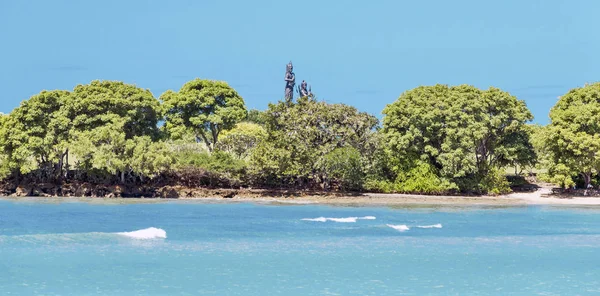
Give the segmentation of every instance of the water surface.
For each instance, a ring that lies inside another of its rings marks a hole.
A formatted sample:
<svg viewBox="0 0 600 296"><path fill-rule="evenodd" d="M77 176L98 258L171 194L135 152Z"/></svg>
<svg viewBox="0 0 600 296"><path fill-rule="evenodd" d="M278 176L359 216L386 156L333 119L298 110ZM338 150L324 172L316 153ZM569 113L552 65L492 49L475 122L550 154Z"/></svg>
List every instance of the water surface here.
<svg viewBox="0 0 600 296"><path fill-rule="evenodd" d="M193 201L143 202L70 201L65 199L27 199L23 201L0 199L0 290L2 295L597 295L600 291L600 211L595 208L536 206L504 207L410 207L388 208L230 203L210 203Z"/></svg>

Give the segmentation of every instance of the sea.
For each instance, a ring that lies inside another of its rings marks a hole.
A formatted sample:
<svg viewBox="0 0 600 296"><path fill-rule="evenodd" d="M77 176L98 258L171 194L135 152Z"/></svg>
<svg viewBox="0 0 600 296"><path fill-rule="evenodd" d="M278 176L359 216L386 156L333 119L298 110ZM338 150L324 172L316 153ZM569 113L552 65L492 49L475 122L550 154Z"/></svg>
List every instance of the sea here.
<svg viewBox="0 0 600 296"><path fill-rule="evenodd" d="M279 203L251 203L187 200L183 201L28 198L24 199L0 198L0 295L486 295L600 295L600 207L540 206L403 206L397 207L343 206Z"/></svg>

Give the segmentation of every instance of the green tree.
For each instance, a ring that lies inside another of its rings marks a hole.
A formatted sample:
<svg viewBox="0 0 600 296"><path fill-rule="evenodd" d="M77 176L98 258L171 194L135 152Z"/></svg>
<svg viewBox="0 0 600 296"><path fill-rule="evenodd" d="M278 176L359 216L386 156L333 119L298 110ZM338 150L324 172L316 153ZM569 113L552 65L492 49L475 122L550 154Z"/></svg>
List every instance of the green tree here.
<svg viewBox="0 0 600 296"><path fill-rule="evenodd" d="M242 122L235 125L233 129L222 132L220 141L218 142L216 147L220 150L230 153L239 159L244 159L249 157L252 149L267 137L266 130L260 125L248 122Z"/></svg>
<svg viewBox="0 0 600 296"><path fill-rule="evenodd" d="M173 138L178 138L190 130L195 136L197 141L203 141L212 152L221 132L230 128L247 117L247 113L244 101L240 95L231 87L226 82L196 79L185 83L178 92L168 91L163 94L160 99L163 100L166 119L166 130L170 133Z"/></svg>
<svg viewBox="0 0 600 296"><path fill-rule="evenodd" d="M122 130L127 140L137 136L150 136L154 138L158 136L158 122L161 118L160 103L149 90L142 89L134 85L116 81L93 81L89 84L76 86L68 97L61 112L64 117L69 119L70 128L74 132L89 131L110 124L122 123Z"/></svg>
<svg viewBox="0 0 600 296"><path fill-rule="evenodd" d="M340 148L337 148L325 155L322 160L322 164L326 182L329 183L334 182L338 183L340 188L344 190L359 190L363 188L364 178L363 166L360 152L356 149L352 147L344 147Z"/></svg>
<svg viewBox="0 0 600 296"><path fill-rule="evenodd" d="M360 112L353 107L342 104L329 104L299 97L297 104L288 104L280 102L276 104L270 104L266 113L267 140L263 141L253 150L251 162L257 176L268 183L283 184L294 184L301 187L311 184L318 184L323 185L327 175L326 168L322 164L325 156L337 148L354 147L363 157L369 149L378 121L374 116Z"/></svg>
<svg viewBox="0 0 600 296"><path fill-rule="evenodd" d="M550 115L551 122L547 128L545 140L545 146L549 155L550 161L549 173L557 183L568 186L573 183L570 176L575 175L581 175L587 188L591 181L593 175L598 173L600 167L600 83L594 83L570 90L567 94L563 95L551 110Z"/></svg>
<svg viewBox="0 0 600 296"><path fill-rule="evenodd" d="M428 163L439 177L451 179L459 183L460 188L465 190L480 189L479 182L491 169L505 166L517 160L519 152L530 145L525 142L524 126L532 117L524 102L507 93L495 88L482 91L472 86L464 85L450 87L445 85L422 86L403 93L399 99L384 109L383 132L395 157L401 158L401 163L411 163L411 159L419 159Z"/></svg>
<svg viewBox="0 0 600 296"><path fill-rule="evenodd" d="M133 172L131 153L128 153L128 148L134 143L138 143L140 137L147 137L154 140L158 138L159 132L157 124L160 119L160 102L154 98L151 92L123 82L113 81L94 81L87 85L78 85L67 98L63 107L60 111L61 126L66 125L69 132L68 144L72 149L77 159L78 167L82 169L96 169L105 171L119 176L120 181L124 184L126 175L142 172Z"/></svg>
<svg viewBox="0 0 600 296"><path fill-rule="evenodd" d="M266 123L266 116L264 111L262 111L254 109L250 109L249 111L248 109L248 114L246 120L248 122L263 125Z"/></svg>
<svg viewBox="0 0 600 296"><path fill-rule="evenodd" d="M44 91L24 101L8 115L3 117L3 126L0 132L0 145L7 158L7 164L10 170L16 170L22 173L26 173L40 168L41 178L53 178L57 172L62 171L64 160L67 154L64 148L60 144L67 136L64 130L57 128L58 114L69 92L57 90L58 91Z"/></svg>

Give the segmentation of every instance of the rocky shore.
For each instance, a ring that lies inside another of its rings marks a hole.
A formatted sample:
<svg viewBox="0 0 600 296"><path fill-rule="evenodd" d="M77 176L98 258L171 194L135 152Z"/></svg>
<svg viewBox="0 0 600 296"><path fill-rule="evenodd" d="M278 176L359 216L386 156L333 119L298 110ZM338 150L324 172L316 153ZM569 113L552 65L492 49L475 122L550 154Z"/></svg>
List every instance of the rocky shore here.
<svg viewBox="0 0 600 296"><path fill-rule="evenodd" d="M274 190L239 188L216 188L194 187L181 186L177 185L153 186L143 185L139 186L131 185L100 185L84 182L80 183L67 183L59 185L51 183L44 183L33 185L26 185L22 184L18 185L4 184L0 187L0 195L14 197L36 196L41 197L83 197L106 198L170 198L174 199L181 198L232 198L236 197L251 198L256 198L271 197L275 198L314 197L320 198L327 197L335 197L355 195L351 193L344 193L320 191L288 190Z"/></svg>
<svg viewBox="0 0 600 296"><path fill-rule="evenodd" d="M146 198L169 199L200 199L213 200L217 199L239 201L289 203L305 203L360 206L388 206L408 204L437 205L524 205L539 204L562 205L600 205L600 197L587 197L577 196L567 197L553 193L551 187L542 187L534 191L524 192L516 192L508 195L492 196L442 196L402 194L357 193L318 191L236 188L215 188L176 186L169 185L161 186L146 186L100 185L84 182L80 183L67 183L60 185L49 183L43 183L35 185L14 185L6 184L0 185L0 195L14 198L29 197L86 198Z"/></svg>

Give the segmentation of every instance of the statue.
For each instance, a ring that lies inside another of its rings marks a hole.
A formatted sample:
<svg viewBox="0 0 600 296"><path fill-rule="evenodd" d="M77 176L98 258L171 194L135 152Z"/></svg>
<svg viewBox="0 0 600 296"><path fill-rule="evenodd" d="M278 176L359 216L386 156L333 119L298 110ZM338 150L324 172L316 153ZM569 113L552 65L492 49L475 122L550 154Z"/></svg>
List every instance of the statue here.
<svg viewBox="0 0 600 296"><path fill-rule="evenodd" d="M293 95L295 83L295 75L293 72L293 66L291 60L290 62L287 66L287 68L285 76L286 85L285 90L285 100L290 103L293 99Z"/></svg>
<svg viewBox="0 0 600 296"><path fill-rule="evenodd" d="M307 89L307 85L306 81L303 80L298 90L300 97L307 97L309 94Z"/></svg>
<svg viewBox="0 0 600 296"><path fill-rule="evenodd" d="M297 90L299 94L300 97L305 97L312 98L315 96L312 94L311 87L307 85L306 81L303 80L301 84L298 88Z"/></svg>

